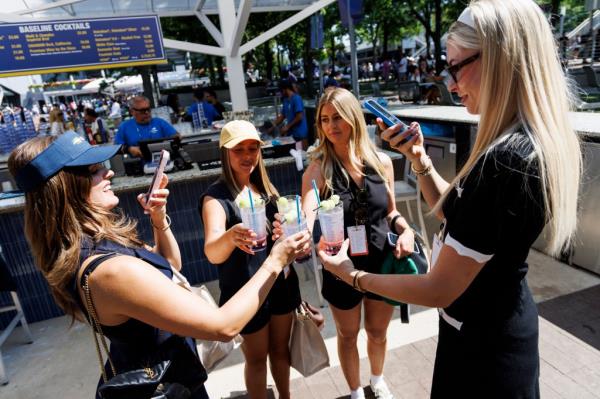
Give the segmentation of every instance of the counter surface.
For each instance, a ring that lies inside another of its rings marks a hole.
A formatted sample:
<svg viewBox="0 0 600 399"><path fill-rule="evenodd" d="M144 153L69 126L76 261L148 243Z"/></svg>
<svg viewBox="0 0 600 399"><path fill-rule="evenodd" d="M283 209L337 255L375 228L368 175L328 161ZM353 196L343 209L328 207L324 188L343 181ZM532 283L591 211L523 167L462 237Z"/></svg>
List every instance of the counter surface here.
<svg viewBox="0 0 600 399"><path fill-rule="evenodd" d="M152 179L152 175L146 175L142 176L130 176L114 177L111 184L113 191L117 194L123 192L137 191L144 192L148 189ZM221 168L201 169L195 163L192 169L171 172L166 174L169 178L170 184L189 181L199 179L219 176ZM23 209L25 200L23 196L0 200L0 214L8 212L13 212ZM265 163L267 167L281 165L295 161L291 156L281 157L282 158L265 159Z"/></svg>
<svg viewBox="0 0 600 399"><path fill-rule="evenodd" d="M388 108L392 113L408 123L413 119L424 119L443 122L450 122L476 124L479 122L479 116L468 113L465 107L455 106L419 105L408 104L396 105L391 104ZM578 133L590 136L600 139L600 113L582 112L571 112L570 114L573 126ZM370 113L368 110L364 113Z"/></svg>

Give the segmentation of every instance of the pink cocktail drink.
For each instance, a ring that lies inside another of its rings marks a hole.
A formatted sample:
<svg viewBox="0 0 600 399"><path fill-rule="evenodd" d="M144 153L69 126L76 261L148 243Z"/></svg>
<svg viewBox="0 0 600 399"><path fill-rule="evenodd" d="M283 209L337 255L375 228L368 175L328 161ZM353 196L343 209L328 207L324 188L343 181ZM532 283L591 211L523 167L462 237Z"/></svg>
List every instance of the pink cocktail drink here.
<svg viewBox="0 0 600 399"><path fill-rule="evenodd" d="M266 241L267 237L266 224L266 217L265 204L260 204L254 203L254 210L250 207L239 207L242 220L242 224L247 228L252 230L256 235L253 240L257 242L257 245L251 247L251 251L257 252L266 249Z"/></svg>
<svg viewBox="0 0 600 399"><path fill-rule="evenodd" d="M319 210L319 221L323 239L325 246L325 252L331 255L335 255L339 251L344 240L344 217L343 204L341 201L332 208L325 208L321 207Z"/></svg>

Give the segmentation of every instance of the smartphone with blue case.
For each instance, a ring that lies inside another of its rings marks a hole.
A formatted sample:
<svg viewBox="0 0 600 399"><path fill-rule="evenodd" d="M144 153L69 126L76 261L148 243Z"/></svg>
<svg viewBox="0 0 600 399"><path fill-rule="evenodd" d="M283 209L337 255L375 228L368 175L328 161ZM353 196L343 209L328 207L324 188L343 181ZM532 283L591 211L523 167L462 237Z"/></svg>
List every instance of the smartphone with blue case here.
<svg viewBox="0 0 600 399"><path fill-rule="evenodd" d="M407 125L381 105L374 99L368 99L364 101L363 106L368 110L378 117L382 119L385 124L389 127L399 124L401 125L401 129L396 133L399 134L405 131L408 127ZM399 144L404 144L408 138L404 138Z"/></svg>

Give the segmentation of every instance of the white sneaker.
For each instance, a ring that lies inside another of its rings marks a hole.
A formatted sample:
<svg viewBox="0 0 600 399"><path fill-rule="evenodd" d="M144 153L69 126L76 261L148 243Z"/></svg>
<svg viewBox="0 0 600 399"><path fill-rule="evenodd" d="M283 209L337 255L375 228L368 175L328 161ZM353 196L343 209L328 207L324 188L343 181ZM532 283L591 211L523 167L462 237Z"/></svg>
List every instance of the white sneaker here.
<svg viewBox="0 0 600 399"><path fill-rule="evenodd" d="M394 399L393 395L390 391L385 381L380 381L378 384L374 385L371 384L371 388L373 392L376 399Z"/></svg>

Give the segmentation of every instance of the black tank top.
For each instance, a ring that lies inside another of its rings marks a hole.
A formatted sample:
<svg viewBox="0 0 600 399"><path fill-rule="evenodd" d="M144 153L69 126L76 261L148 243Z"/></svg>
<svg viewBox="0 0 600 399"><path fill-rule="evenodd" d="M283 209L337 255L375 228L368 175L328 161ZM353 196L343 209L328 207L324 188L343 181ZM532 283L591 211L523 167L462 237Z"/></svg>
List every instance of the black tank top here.
<svg viewBox="0 0 600 399"><path fill-rule="evenodd" d="M389 198L384 180L375 171L371 166L365 166L363 170L364 175L363 187L359 187L350 177L346 178L339 165L334 164L332 182L334 193L339 195L344 205L344 214L345 236L347 236L346 227L357 225L357 221L361 222L360 218L361 208L365 208L366 202L366 220L364 220L369 248L369 256L361 256L351 257L357 268L378 273L381 264L374 265L373 259L378 259L375 263L379 263L382 259L387 237L387 233L390 229L386 220L388 209Z"/></svg>
<svg viewBox="0 0 600 399"><path fill-rule="evenodd" d="M110 356L118 373L143 367L149 357L162 344L170 338L183 341L183 345L178 345L181 351L190 350L197 358L197 352L195 342L192 338L180 337L135 319L131 318L124 323L114 326L108 326L102 325L102 330L106 338L110 340ZM88 237L82 241L80 256L80 265L88 258L93 255L115 253L131 256L141 259L150 264L170 279L173 275L171 267L166 258L142 248L130 248L114 242L106 240L95 243ZM71 294L76 300L85 316L89 317L79 294L77 272L71 281L70 288ZM198 385L199 391L204 392L203 384L207 377L206 372L199 361L193 366L198 372ZM113 375L109 368L105 367L109 376ZM188 361L190 356L181 356Z"/></svg>
<svg viewBox="0 0 600 399"><path fill-rule="evenodd" d="M231 254L223 263L218 265L219 283L222 292L227 293L233 293L240 289L256 272L260 267L270 252L273 244L270 234L267 234L267 246L265 250L257 252L253 255L248 254L236 247ZM236 205L235 200L227 186L222 180L218 180L212 184L208 188L202 195L199 202L199 207L200 215L202 215L202 208L205 196L209 196L216 199L220 203L224 210L226 215L226 224L225 228L228 229L242 221L238 206ZM269 221L273 220L277 209L273 202L265 198L266 202L266 216Z"/></svg>

